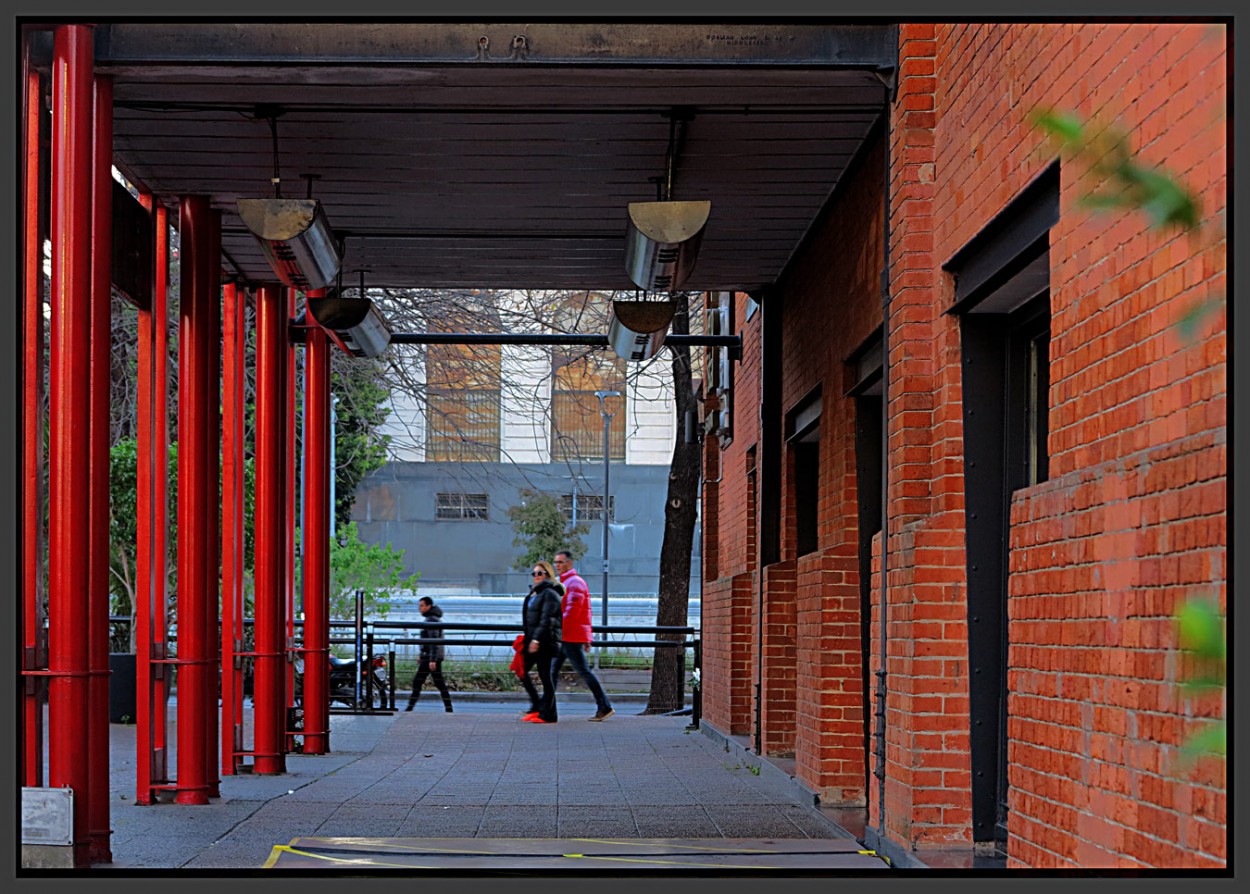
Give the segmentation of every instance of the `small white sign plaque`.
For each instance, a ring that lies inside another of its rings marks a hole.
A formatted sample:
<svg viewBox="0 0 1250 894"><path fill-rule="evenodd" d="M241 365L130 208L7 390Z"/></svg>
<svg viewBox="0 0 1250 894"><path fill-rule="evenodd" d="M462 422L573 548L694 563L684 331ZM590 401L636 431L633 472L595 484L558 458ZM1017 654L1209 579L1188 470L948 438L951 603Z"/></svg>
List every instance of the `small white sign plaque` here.
<svg viewBox="0 0 1250 894"><path fill-rule="evenodd" d="M73 839L73 792L72 788L22 787L22 844L71 846Z"/></svg>

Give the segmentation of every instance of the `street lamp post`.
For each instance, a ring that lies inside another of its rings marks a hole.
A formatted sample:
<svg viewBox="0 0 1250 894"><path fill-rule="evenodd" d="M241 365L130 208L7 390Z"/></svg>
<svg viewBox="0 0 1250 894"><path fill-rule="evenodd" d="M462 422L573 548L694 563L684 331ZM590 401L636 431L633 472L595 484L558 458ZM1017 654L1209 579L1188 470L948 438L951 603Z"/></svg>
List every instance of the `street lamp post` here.
<svg viewBox="0 0 1250 894"><path fill-rule="evenodd" d="M602 551L603 555L602 576L602 615L601 626L606 628L608 621L609 560L609 489L610 461L609 436L611 420L614 414L607 412L605 398L621 396L619 391L596 391L595 395L599 401L601 415L604 421L603 442L604 486L602 504ZM594 667L598 671L600 650L595 650Z"/></svg>

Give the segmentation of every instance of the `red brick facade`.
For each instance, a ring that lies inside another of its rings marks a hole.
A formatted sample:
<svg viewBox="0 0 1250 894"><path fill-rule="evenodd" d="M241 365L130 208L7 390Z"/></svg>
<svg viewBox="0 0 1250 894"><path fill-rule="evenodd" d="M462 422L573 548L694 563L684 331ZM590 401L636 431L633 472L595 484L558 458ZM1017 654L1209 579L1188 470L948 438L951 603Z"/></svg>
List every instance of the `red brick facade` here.
<svg viewBox="0 0 1250 894"><path fill-rule="evenodd" d="M1059 160L1058 222L1050 228L1046 479L1011 493L1006 610L1008 866L1021 867L1221 867L1227 859L1224 765L1214 757L1185 762L1185 739L1224 712L1221 700L1193 703L1183 698L1173 615L1181 600L1207 594L1226 600L1227 420L1226 329L1220 304L1226 283L1226 35L1219 25L927 24L900 26L900 71L886 132L871 136L810 239L750 321L740 295L736 319L745 344L734 387L734 440L725 447L708 438L705 499L703 720L724 733L749 736L765 756L794 757L796 776L826 803L867 806L868 826L901 850L969 849L988 840L974 825L975 729L989 720L974 705L970 618L967 495L978 473L968 467L964 397L968 338L948 263L1051 166L1057 155L1028 115L1051 106L1128 132L1142 163L1164 166L1199 197L1202 224L1195 233L1153 228L1141 211L1089 212L1080 201L1093 187L1077 160ZM875 674L880 668L880 536L873 538L875 581L861 588L859 505L873 495L860 492L856 453L855 353L881 331L883 269L889 284L887 438L886 661L884 818L877 776ZM782 420L819 389L819 491L815 550L799 555L795 451L784 425L758 422L765 371L761 327L781 319L776 363ZM770 452L779 458L779 561L760 564L764 480L754 461ZM1200 302L1216 307L1193 337L1178 332L1181 316ZM860 627L865 597L874 605L866 655ZM884 217L888 156L889 220Z"/></svg>

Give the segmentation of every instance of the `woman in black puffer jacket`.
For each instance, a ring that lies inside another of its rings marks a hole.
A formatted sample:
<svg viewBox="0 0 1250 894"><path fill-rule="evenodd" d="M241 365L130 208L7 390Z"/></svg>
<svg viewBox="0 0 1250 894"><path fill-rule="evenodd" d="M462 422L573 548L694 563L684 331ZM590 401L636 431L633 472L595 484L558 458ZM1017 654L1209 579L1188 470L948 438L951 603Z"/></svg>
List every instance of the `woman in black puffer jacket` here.
<svg viewBox="0 0 1250 894"><path fill-rule="evenodd" d="M537 723L556 723L557 719L554 683L551 674L552 660L561 648L562 606L563 588L548 562L537 562L532 567L533 584L523 604L522 614L523 634L521 649L524 665L524 674L520 677L531 702L531 711L524 716L525 721ZM536 666L542 686L542 696L538 695L529 674L530 668Z"/></svg>

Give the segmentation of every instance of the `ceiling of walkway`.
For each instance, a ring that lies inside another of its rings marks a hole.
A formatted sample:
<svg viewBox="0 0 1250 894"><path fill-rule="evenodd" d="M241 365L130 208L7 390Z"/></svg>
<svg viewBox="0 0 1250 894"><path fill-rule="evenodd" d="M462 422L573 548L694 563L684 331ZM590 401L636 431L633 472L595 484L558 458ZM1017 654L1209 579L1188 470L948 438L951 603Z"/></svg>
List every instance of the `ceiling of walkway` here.
<svg viewBox="0 0 1250 894"><path fill-rule="evenodd" d="M256 24L116 23L96 27L96 68L114 80L116 164L133 182L172 204L181 195L205 193L222 212L224 263L249 282L274 279L236 210L237 198L271 197L275 152L266 109L277 109L277 161L283 197L293 198L318 197L344 246L343 284L375 286L594 289L632 289L623 264L628 203L659 199L657 179L665 179L672 112L678 110L670 198L712 201L712 210L689 289L758 289L776 281L883 110L896 59L895 29L887 24L844 24L826 24L505 24L388 23Z"/></svg>

